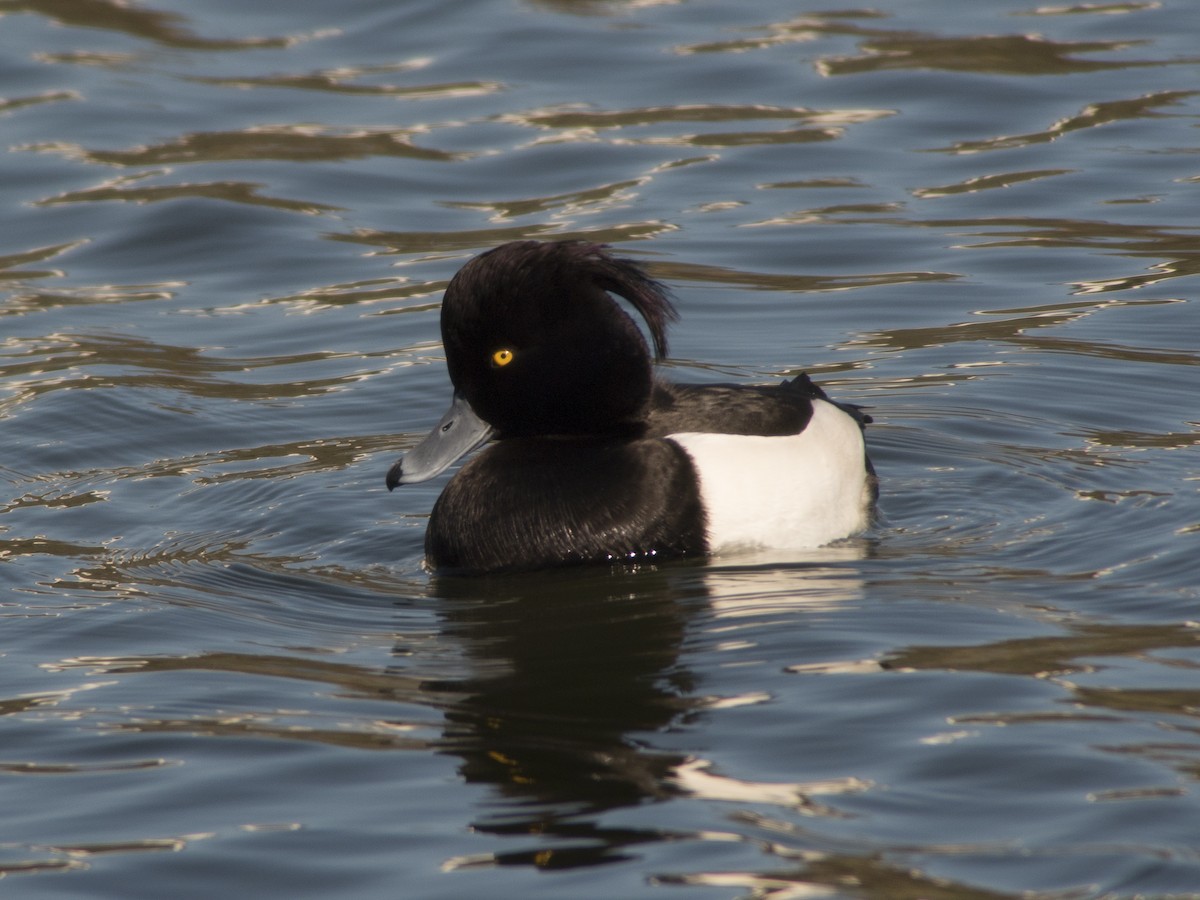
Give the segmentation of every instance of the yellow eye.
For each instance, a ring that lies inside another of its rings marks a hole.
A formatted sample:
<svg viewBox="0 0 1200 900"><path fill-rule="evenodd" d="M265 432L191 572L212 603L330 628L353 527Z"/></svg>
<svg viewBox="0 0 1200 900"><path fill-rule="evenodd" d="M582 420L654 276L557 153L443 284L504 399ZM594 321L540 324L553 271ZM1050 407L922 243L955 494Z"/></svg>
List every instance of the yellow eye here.
<svg viewBox="0 0 1200 900"><path fill-rule="evenodd" d="M497 367L502 367L508 365L514 358L513 352L508 348L497 350L491 357L493 365Z"/></svg>

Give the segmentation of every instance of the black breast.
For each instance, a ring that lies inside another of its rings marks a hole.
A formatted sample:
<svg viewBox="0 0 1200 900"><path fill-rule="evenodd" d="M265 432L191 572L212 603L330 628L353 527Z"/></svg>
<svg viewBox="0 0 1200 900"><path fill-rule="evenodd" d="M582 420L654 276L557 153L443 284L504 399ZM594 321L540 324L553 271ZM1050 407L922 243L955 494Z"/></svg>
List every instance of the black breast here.
<svg viewBox="0 0 1200 900"><path fill-rule="evenodd" d="M426 560L432 567L478 573L525 570L591 562L639 562L706 553L706 523L694 467L685 452L672 442L650 439L538 438L501 440L464 467L449 483L434 507L426 537Z"/></svg>

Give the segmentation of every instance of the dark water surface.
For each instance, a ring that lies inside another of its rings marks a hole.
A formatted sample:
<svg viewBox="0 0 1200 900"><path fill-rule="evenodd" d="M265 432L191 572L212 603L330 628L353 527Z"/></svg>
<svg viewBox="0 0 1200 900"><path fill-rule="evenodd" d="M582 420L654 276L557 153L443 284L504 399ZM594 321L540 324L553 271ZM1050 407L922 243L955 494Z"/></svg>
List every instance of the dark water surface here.
<svg viewBox="0 0 1200 900"><path fill-rule="evenodd" d="M25 898L297 897L1112 898L1200 896L1200 318L1200 4L1187 0L1097 3L735 0L338 0L0 0L0 809L0 890ZM635 571L584 570L487 581L434 578L420 568L423 527L443 480L386 493L385 469L437 419L448 393L436 322L441 288L468 256L513 237L583 236L612 243L676 286L681 314L669 365L679 380L766 381L807 369L839 398L872 406L871 448L883 481L882 522L863 540L796 558L733 558Z"/></svg>

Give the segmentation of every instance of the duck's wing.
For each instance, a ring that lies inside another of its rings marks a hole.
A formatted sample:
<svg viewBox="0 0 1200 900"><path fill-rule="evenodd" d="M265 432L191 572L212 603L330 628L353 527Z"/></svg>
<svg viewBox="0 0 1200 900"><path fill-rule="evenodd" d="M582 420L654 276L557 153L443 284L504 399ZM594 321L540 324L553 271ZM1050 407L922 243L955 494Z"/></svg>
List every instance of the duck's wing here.
<svg viewBox="0 0 1200 900"><path fill-rule="evenodd" d="M804 430L811 418L814 400L826 401L844 411L863 427L872 420L859 406L833 401L804 373L790 380L771 385L682 385L656 379L647 418L648 436L658 437L687 432L696 432L777 436L796 434Z"/></svg>

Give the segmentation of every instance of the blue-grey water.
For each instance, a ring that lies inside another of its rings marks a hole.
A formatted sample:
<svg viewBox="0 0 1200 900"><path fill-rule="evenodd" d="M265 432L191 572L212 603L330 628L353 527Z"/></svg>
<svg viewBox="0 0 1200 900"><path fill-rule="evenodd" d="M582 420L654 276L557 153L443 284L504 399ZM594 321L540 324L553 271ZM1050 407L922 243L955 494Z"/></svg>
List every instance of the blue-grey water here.
<svg viewBox="0 0 1200 900"><path fill-rule="evenodd" d="M1200 5L1192 0L873 0L288 0L0 0L0 893L23 898L839 898L960 900L1200 897ZM449 395L437 324L442 287L469 256L511 238L579 236L608 242L675 286L680 312L667 373L678 380L764 382L807 370L838 398L871 407L870 447L883 483L879 525L847 545L789 558L749 556L626 571L588 569L491 580L435 578L421 568L423 528L443 479L386 493L384 471L435 422Z"/></svg>

